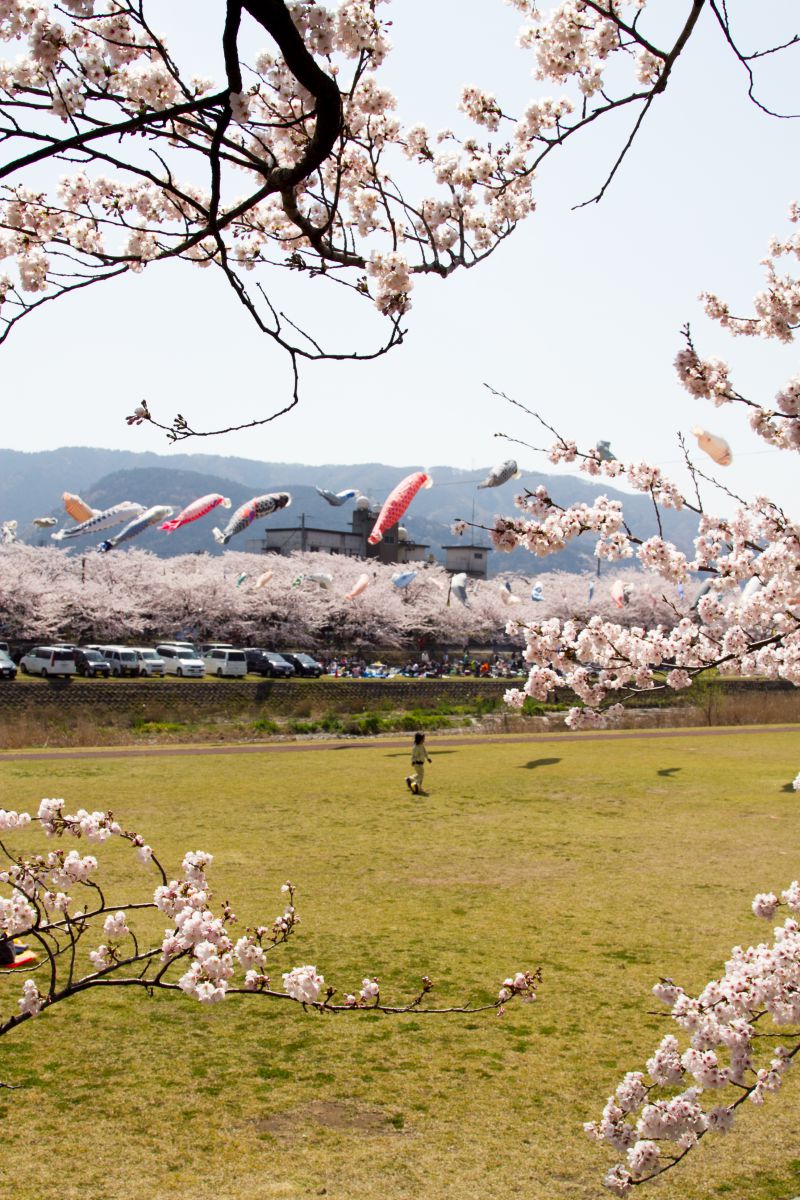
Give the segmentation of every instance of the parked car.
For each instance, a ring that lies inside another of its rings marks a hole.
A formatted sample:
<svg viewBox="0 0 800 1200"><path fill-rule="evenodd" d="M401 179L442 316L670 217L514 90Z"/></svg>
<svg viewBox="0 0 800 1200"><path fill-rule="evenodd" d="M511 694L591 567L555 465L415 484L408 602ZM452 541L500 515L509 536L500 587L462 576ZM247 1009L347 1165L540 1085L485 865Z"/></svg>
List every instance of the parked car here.
<svg viewBox="0 0 800 1200"><path fill-rule="evenodd" d="M6 651L0 650L0 679L9 679L13 680L16 676L17 672L17 668L10 656Z"/></svg>
<svg viewBox="0 0 800 1200"><path fill-rule="evenodd" d="M194 650L175 645L162 644L156 647L156 652L164 661L165 673L177 675L179 677L204 677L205 669L202 659L198 658Z"/></svg>
<svg viewBox="0 0 800 1200"><path fill-rule="evenodd" d="M323 673L324 669L322 665L308 654L302 653L289 653L283 652L282 657L294 667L296 675L319 678Z"/></svg>
<svg viewBox="0 0 800 1200"><path fill-rule="evenodd" d="M76 674L76 664L73 657L72 649L50 646L37 646L30 651L20 659L20 669L23 674L35 674L43 677L62 676L70 676Z"/></svg>
<svg viewBox="0 0 800 1200"><path fill-rule="evenodd" d="M289 678L294 675L294 667L279 654L259 648L251 648L244 649L248 672L257 673L264 676Z"/></svg>
<svg viewBox="0 0 800 1200"><path fill-rule="evenodd" d="M119 646L101 646L100 652L109 662L112 676L118 677L125 676L136 676L139 672L139 664L135 653L131 648Z"/></svg>
<svg viewBox="0 0 800 1200"><path fill-rule="evenodd" d="M248 666L244 651L231 648L216 647L208 650L203 657L203 662L206 672L217 676L244 677L248 671Z"/></svg>
<svg viewBox="0 0 800 1200"><path fill-rule="evenodd" d="M156 676L164 676L165 672L165 661L155 650L144 647L132 647L133 653L136 655L138 663L138 675L149 677Z"/></svg>
<svg viewBox="0 0 800 1200"><path fill-rule="evenodd" d="M234 649L233 644L229 643L211 642L213 643L202 643L197 648L199 656L202 657L206 656L209 652L216 649L229 650Z"/></svg>
<svg viewBox="0 0 800 1200"><path fill-rule="evenodd" d="M72 653L78 674L87 677L95 677L99 675L108 678L111 672L111 663L97 650L86 647L73 649Z"/></svg>

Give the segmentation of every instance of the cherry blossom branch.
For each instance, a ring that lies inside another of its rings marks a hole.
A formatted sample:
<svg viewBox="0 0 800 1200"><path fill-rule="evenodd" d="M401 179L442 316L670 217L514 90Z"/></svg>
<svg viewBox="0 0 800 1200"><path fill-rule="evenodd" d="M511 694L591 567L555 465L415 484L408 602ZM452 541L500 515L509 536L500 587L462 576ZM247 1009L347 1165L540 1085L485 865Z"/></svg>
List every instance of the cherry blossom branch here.
<svg viewBox="0 0 800 1200"><path fill-rule="evenodd" d="M108 903L94 877L99 868L97 857L59 848L44 855L14 855L1 840L0 851L8 865L0 871L0 883L11 887L10 897L0 896L0 946L13 945L13 939L30 938L43 951L50 980L43 989L35 982L36 965L24 982L17 1012L0 1019L0 1037L59 1003L98 988L136 988L180 993L204 1003L217 1002L232 994L298 1004L307 1010L334 1014L359 1011L441 1015L504 1010L511 1000L534 1001L541 981L541 970L518 972L503 981L494 1001L435 1007L425 1003L434 986L428 975L422 979L420 989L406 1003L392 1004L383 999L377 977L364 977L361 989L335 1000L337 992L313 966L296 967L283 973L283 991L272 987L266 960L291 939L300 920L295 909L295 888L289 881L282 886L286 906L270 925L246 929L235 943L230 933L237 920L227 900L215 914L206 873L213 856L199 850L185 855L180 876L171 880L141 835L123 829L110 812L65 811L63 800L43 800L36 815L0 809L0 831L15 832L37 823L47 837L84 839L102 843L115 836L133 845L142 864L155 866L161 881L149 902ZM172 923L159 945L142 948L129 921L130 914L143 910L164 913ZM82 938L102 931L103 941L84 956L78 953ZM80 907L79 894L82 888L95 896L95 904ZM65 978L59 974L59 959L66 958ZM236 971L243 973L243 982L236 983Z"/></svg>
<svg viewBox="0 0 800 1200"><path fill-rule="evenodd" d="M698 471L690 455L686 441L682 433L678 431L677 436L687 470L691 477L695 493L697 504L697 510L702 513L704 511L698 483Z"/></svg>
<svg viewBox="0 0 800 1200"><path fill-rule="evenodd" d="M120 272L135 274L174 258L220 270L248 315L291 361L291 395L268 405L271 411L206 431L191 420L151 420L174 441L266 425L295 406L299 398L298 366L307 361L361 361L385 354L401 342L414 288L429 274L445 278L484 262L534 209L533 174L566 140L629 105L641 108L633 131L610 173L613 178L654 98L666 90L674 63L690 41L704 0L694 0L671 47L661 50L643 28L650 11L626 19L621 6L600 0L563 5L547 16L528 0L511 0L524 17L520 43L534 55L536 77L575 94L534 99L519 117L510 116L489 92L465 87L460 107L468 120L494 134L502 123L507 140L432 134L421 125L405 128L396 115L397 100L379 79L389 48L382 0L344 0L334 8L272 0L228 0L219 32L226 87L195 78L151 26L142 3L118 3L100 13L91 3L10 0L0 39L22 45L22 58L0 65L0 136L7 150L0 213L8 275L0 279L0 322L4 335L45 303ZM359 346L339 350L269 299L260 277L279 268L344 286L388 322L388 332ZM67 162L70 171L50 197L30 171L48 162ZM246 64L240 49L246 22L267 36L271 47ZM399 187L398 157L408 159L409 189ZM613 62L619 63L614 90L604 76ZM258 272L256 287L245 288L246 273Z"/></svg>
<svg viewBox="0 0 800 1200"><path fill-rule="evenodd" d="M530 672L524 688L508 690L505 702L520 708L528 697L542 701L568 688L580 702L566 717L568 727L599 727L617 721L623 712L622 702L647 692L687 689L698 675L711 668L732 674L767 674L800 685L800 532L787 515L764 497L749 504L693 465L681 441L698 498L695 506L659 468L646 463L624 463L597 448L582 452L537 413L491 387L491 393L516 405L557 437L547 456L552 463L580 462L580 470L593 477L624 478L637 490L650 495L655 508L688 509L700 517L693 559L665 540L660 518L656 537L636 537L625 521L620 503L601 496L589 504L556 505L543 486L516 497L520 518L499 517L488 532L495 549L508 552L522 545L538 557L557 553L573 538L590 532L599 535L594 551L598 561L636 558L641 566L672 582L683 596L692 572L709 576L690 610L687 605L671 629L660 624L643 628L606 621L586 607L570 620L549 619L541 623L511 621L507 630L525 636ZM716 517L703 512L697 479L704 478L742 505L732 519ZM619 580L612 595L621 609L629 603L630 592ZM710 386L711 372L702 368L703 386ZM694 353L687 330L688 349Z"/></svg>
<svg viewBox="0 0 800 1200"><path fill-rule="evenodd" d="M692 6L686 22L670 52L666 54L655 53L648 47L647 52L659 61L653 65L657 75L653 88L646 98L642 108L624 145L603 184L596 194L589 199L575 206L579 209L602 200L631 148L656 96L666 89L670 75L675 63L690 39L706 0L692 0ZM611 14L610 9L605 15L621 28L619 18ZM639 42L638 36L631 31L633 37Z"/></svg>
<svg viewBox="0 0 800 1200"><path fill-rule="evenodd" d="M781 1088L786 1071L800 1051L800 1034L795 1027L800 1021L800 936L797 919L793 915L775 930L775 942L745 949L736 945L721 977L708 983L697 997L691 997L670 979L662 979L652 990L670 1008L672 1020L690 1036L689 1047L681 1052L677 1037L667 1034L646 1064L647 1074L629 1071L608 1100L600 1120L583 1126L591 1139L625 1154L625 1161L616 1163L607 1173L603 1183L614 1195L625 1196L633 1187L650 1182L680 1164L707 1134L729 1132L738 1109L746 1102L761 1104ZM754 915L770 920L783 903L794 914L800 912L800 885L796 880L782 893L782 901L772 893L756 895L752 907ZM769 1060L759 1066L755 1055L758 1039L782 1041L771 1053ZM703 1097L708 1091L723 1096L728 1088L736 1094L730 1101L703 1107ZM765 1032L755 1027L766 1018L779 1029Z"/></svg>

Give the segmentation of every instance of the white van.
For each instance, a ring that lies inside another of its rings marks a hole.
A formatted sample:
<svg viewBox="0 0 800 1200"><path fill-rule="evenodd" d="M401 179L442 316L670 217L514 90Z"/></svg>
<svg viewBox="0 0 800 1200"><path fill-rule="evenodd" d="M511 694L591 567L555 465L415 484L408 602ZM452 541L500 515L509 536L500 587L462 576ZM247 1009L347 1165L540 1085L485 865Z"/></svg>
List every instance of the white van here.
<svg viewBox="0 0 800 1200"><path fill-rule="evenodd" d="M100 652L110 665L111 675L115 677L128 676L137 676L139 672L139 662L133 649L120 646L100 646Z"/></svg>
<svg viewBox="0 0 800 1200"><path fill-rule="evenodd" d="M20 659L20 669L23 674L37 674L43 677L62 676L68 676L76 674L76 665L71 648L47 646L37 646Z"/></svg>
<svg viewBox="0 0 800 1200"><path fill-rule="evenodd" d="M197 657L194 650L170 644L163 644L156 647L156 653L164 660L165 674L172 674L182 677L203 677L205 673L205 668L202 660Z"/></svg>
<svg viewBox="0 0 800 1200"><path fill-rule="evenodd" d="M247 663L244 651L231 648L215 647L207 651L203 657L203 663L207 674L219 677L244 677L247 672Z"/></svg>
<svg viewBox="0 0 800 1200"><path fill-rule="evenodd" d="M165 663L163 658L157 654L155 650L144 647L133 647L132 649L138 660L139 675L145 677L160 676L164 676L165 672Z"/></svg>

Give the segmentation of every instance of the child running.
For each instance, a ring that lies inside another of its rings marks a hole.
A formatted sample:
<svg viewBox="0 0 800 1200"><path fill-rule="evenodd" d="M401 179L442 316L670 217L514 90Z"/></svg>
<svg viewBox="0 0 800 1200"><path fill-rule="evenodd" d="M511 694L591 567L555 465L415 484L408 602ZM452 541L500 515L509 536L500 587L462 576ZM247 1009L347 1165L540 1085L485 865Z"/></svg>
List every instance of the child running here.
<svg viewBox="0 0 800 1200"><path fill-rule="evenodd" d="M410 791L415 795L428 795L423 790L425 763L432 761L425 746L425 734L419 732L414 735L411 760L413 771L412 775L406 777L406 783Z"/></svg>

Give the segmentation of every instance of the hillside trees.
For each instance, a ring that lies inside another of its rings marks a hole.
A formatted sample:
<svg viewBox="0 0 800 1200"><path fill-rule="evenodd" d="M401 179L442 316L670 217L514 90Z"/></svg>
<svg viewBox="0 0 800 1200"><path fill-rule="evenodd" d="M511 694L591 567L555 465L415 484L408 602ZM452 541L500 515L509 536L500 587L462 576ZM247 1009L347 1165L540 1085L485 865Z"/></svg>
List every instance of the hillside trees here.
<svg viewBox="0 0 800 1200"><path fill-rule="evenodd" d="M220 0L203 8L203 35L219 46L224 78L201 79L188 55L172 50L168 28L182 18L156 0L8 0L0 13L0 34L10 54L0 66L0 135L5 145L0 250L7 266L0 286L2 338L25 316L77 290L178 259L221 271L246 314L289 359L291 381L283 404L246 420L234 417L225 428L263 424L296 404L302 362L373 358L394 348L404 337L414 287L427 276L445 279L484 261L535 208L535 178L574 137L618 116L626 125L594 200L601 200L653 105L669 88L675 67L703 21L712 26L743 68L743 81L761 108L754 73L797 40L791 36L749 54L739 48L729 5L704 0L564 0L547 14L532 0L508 0L521 15L520 44L530 51L533 76L545 86L520 113L511 113L488 80L462 88L456 129L436 133L422 124L404 125L399 101L380 80L390 49L388 0L346 0L327 6L312 0ZM303 311L290 318L281 301L280 270L296 271L311 286L338 284L337 296L377 308L379 329L357 346L331 344L325 329L307 329ZM154 421L174 440L219 431L196 429L183 413L165 421L158 397L131 413L130 422ZM492 0L485 0L487 37L491 34Z"/></svg>

